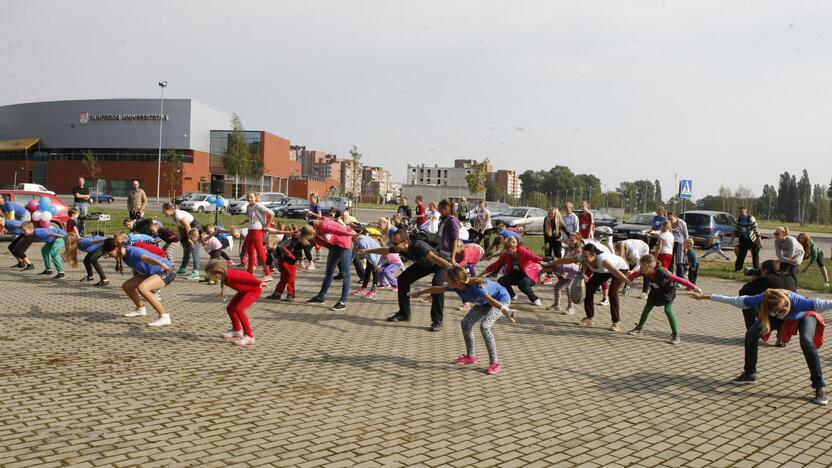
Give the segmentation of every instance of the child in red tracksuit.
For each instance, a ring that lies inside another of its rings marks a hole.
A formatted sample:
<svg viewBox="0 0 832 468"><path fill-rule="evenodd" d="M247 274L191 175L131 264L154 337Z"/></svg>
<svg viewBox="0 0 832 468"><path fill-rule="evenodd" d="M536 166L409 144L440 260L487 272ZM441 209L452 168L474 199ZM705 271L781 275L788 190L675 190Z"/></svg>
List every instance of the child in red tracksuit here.
<svg viewBox="0 0 832 468"><path fill-rule="evenodd" d="M285 302L293 302L295 297L295 281L297 269L297 263L301 261L305 251L314 241L315 234L314 230L311 226L307 225L296 231L270 231L284 234L284 238L270 253L269 257L280 272L280 279L273 293L266 298L276 300L280 300L284 290L286 290Z"/></svg>
<svg viewBox="0 0 832 468"><path fill-rule="evenodd" d="M206 277L211 281L221 281L221 292L220 297L224 299L224 287L227 286L237 291L229 303L226 309L232 323L232 330L224 334L223 339L234 340L235 344L242 347L249 346L256 344L247 314L245 312L260 296L263 283L250 273L240 270L228 270L225 260L215 259L209 262L205 269Z"/></svg>

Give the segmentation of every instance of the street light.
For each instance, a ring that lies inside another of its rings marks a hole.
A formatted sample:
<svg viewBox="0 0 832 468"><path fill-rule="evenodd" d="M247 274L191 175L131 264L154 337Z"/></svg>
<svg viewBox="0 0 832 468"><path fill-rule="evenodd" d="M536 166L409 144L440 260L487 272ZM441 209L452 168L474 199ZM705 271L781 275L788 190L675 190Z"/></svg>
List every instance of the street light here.
<svg viewBox="0 0 832 468"><path fill-rule="evenodd" d="M157 189L156 200L157 206L160 202L160 188L161 166L162 138L162 130L164 111L164 91L169 82L166 81L161 81L157 84L161 89L161 96L160 100L161 104L159 118L159 143L157 167Z"/></svg>

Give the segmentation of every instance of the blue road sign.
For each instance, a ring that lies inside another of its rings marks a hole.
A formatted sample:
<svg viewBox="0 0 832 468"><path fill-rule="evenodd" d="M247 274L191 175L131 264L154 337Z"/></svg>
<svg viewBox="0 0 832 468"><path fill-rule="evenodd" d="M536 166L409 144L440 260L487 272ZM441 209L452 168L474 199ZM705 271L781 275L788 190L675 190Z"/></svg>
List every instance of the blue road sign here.
<svg viewBox="0 0 832 468"><path fill-rule="evenodd" d="M683 179L680 181L679 192L679 198L684 199L692 199L692 180L688 179Z"/></svg>

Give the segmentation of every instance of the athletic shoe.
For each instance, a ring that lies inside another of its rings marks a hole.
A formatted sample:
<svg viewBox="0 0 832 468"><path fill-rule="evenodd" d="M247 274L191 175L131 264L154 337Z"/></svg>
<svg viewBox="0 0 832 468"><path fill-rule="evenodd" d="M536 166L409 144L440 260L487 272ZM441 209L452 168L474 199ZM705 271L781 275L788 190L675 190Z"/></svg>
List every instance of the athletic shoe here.
<svg viewBox="0 0 832 468"><path fill-rule="evenodd" d="M131 312L124 314L125 317L137 317L144 316L146 315L146 311L145 307L140 307Z"/></svg>
<svg viewBox="0 0 832 468"><path fill-rule="evenodd" d="M311 271L316 269L314 262L310 262L307 268L307 270L309 270Z"/></svg>
<svg viewBox="0 0 832 468"><path fill-rule="evenodd" d="M531 302L534 306L540 307L541 305L542 307L542 303L540 299L537 299Z"/></svg>
<svg viewBox="0 0 832 468"><path fill-rule="evenodd" d="M235 342L236 346L244 347L254 345L257 343L253 337L245 336L243 338L236 341Z"/></svg>
<svg viewBox="0 0 832 468"><path fill-rule="evenodd" d="M98 281L100 282L95 283L95 286L105 286L109 285L109 280L105 279L103 280Z"/></svg>
<svg viewBox="0 0 832 468"><path fill-rule="evenodd" d="M262 282L269 282L273 281L273 277L270 275L268 275L263 277Z"/></svg>
<svg viewBox="0 0 832 468"><path fill-rule="evenodd" d="M35 269L35 268L33 264L29 264L24 268L23 267L22 271L30 271Z"/></svg>
<svg viewBox="0 0 832 468"><path fill-rule="evenodd" d="M387 318L387 322L391 322L410 321L410 317L401 313L402 312L397 312L397 313Z"/></svg>
<svg viewBox="0 0 832 468"><path fill-rule="evenodd" d="M157 300L161 300L162 297L159 290L153 292L154 296Z"/></svg>
<svg viewBox="0 0 832 468"><path fill-rule="evenodd" d="M287 294L285 298L284 297L283 302L291 303L294 302L294 297L290 295Z"/></svg>
<svg viewBox="0 0 832 468"><path fill-rule="evenodd" d="M201 277L199 272L198 271L194 271L193 273L185 278L188 280L193 280L197 281L200 280Z"/></svg>
<svg viewBox="0 0 832 468"><path fill-rule="evenodd" d="M273 300L280 300L282 297L282 295L278 293L273 293L265 298Z"/></svg>
<svg viewBox="0 0 832 468"><path fill-rule="evenodd" d="M611 331L617 332L620 329L619 322L613 322L610 328Z"/></svg>
<svg viewBox="0 0 832 468"><path fill-rule="evenodd" d="M604 306L608 306L609 304L609 299L607 298L605 298L598 304Z"/></svg>
<svg viewBox="0 0 832 468"><path fill-rule="evenodd" d="M95 280L95 277L85 277L81 279L80 282L90 282Z"/></svg>
<svg viewBox="0 0 832 468"><path fill-rule="evenodd" d="M478 358L474 356L460 355L457 359L453 361L453 364L460 365L474 364L478 362Z"/></svg>
<svg viewBox="0 0 832 468"><path fill-rule="evenodd" d="M429 328L431 330L429 331L436 332L440 331L443 327L443 322L435 322L434 324L433 322Z"/></svg>
<svg viewBox="0 0 832 468"><path fill-rule="evenodd" d="M226 265L229 266L234 266L235 264L233 260L230 259L226 261Z"/></svg>
<svg viewBox="0 0 832 468"><path fill-rule="evenodd" d="M208 280L205 282L209 285L216 285L217 283L217 281L214 281Z"/></svg>
<svg viewBox="0 0 832 468"><path fill-rule="evenodd" d="M622 289L620 293L621 296L627 296L630 290L630 286L629 285L625 285Z"/></svg>
<svg viewBox="0 0 832 468"><path fill-rule="evenodd" d="M814 398L812 401L812 403L820 405L827 405L828 403L827 394L826 396L825 388L821 387L821 388L816 389Z"/></svg>
<svg viewBox="0 0 832 468"><path fill-rule="evenodd" d="M9 268L18 268L18 269L26 267L24 266L26 265L22 262L18 262L17 264Z"/></svg>
<svg viewBox="0 0 832 468"><path fill-rule="evenodd" d="M345 303L338 301L331 307L331 310L335 311L339 311L347 309Z"/></svg>
<svg viewBox="0 0 832 468"><path fill-rule="evenodd" d="M830 287L830 283L826 282L825 284L824 282L824 287L827 288L829 288Z"/></svg>
<svg viewBox="0 0 832 468"><path fill-rule="evenodd" d="M575 309L574 306L570 306L563 312L565 316L566 315L572 315L575 313Z"/></svg>
<svg viewBox="0 0 832 468"><path fill-rule="evenodd" d="M376 294L376 292L374 291L367 291L367 293L363 296L366 298L371 300L375 298Z"/></svg>
<svg viewBox="0 0 832 468"><path fill-rule="evenodd" d="M52 275L53 273L53 271L51 270L45 270L41 272L37 275Z"/></svg>
<svg viewBox="0 0 832 468"><path fill-rule="evenodd" d="M649 293L643 292L639 295L639 299L646 300L648 296L648 294Z"/></svg>
<svg viewBox="0 0 832 468"><path fill-rule="evenodd" d="M580 325L585 326L593 326L594 324L594 320L591 318L583 318L579 323Z"/></svg>
<svg viewBox="0 0 832 468"><path fill-rule="evenodd" d="M642 334L643 329L637 325L636 325L632 330L627 333L630 335L637 336Z"/></svg>
<svg viewBox="0 0 832 468"><path fill-rule="evenodd" d="M306 303L315 304L320 304L324 303L324 300L323 299L316 296L306 301Z"/></svg>
<svg viewBox="0 0 832 468"><path fill-rule="evenodd" d="M356 296L365 296L367 292L369 292L370 291L364 288L361 288L357 290L352 292L351 295Z"/></svg>
<svg viewBox="0 0 832 468"><path fill-rule="evenodd" d="M756 375L750 375L744 372L736 378L729 382L736 385L744 385L755 384L757 383L756 379Z"/></svg>
<svg viewBox="0 0 832 468"><path fill-rule="evenodd" d="M63 279L67 276L62 272L60 272L57 274L51 279Z"/></svg>
<svg viewBox="0 0 832 468"><path fill-rule="evenodd" d="M669 343L674 345L679 344L680 344L681 341L679 335L677 334L672 334L671 338L669 341Z"/></svg>
<svg viewBox="0 0 832 468"><path fill-rule="evenodd" d="M176 274L181 275L186 273L186 269L184 268L179 268L178 270L177 268Z"/></svg>
<svg viewBox="0 0 832 468"><path fill-rule="evenodd" d="M158 318L158 319L147 324L150 327L159 327L164 326L171 325L171 319L169 314L165 314Z"/></svg>
<svg viewBox="0 0 832 468"><path fill-rule="evenodd" d="M236 331L232 330L222 335L223 339L228 340L238 340L242 338L243 334L242 330L238 331Z"/></svg>
<svg viewBox="0 0 832 468"><path fill-rule="evenodd" d="M561 310L560 306L553 303L553 304L547 307L548 310L559 311Z"/></svg>
<svg viewBox="0 0 832 468"><path fill-rule="evenodd" d="M501 372L502 368L501 364L498 362L492 362L486 371L487 374L492 375L497 374L497 373Z"/></svg>
<svg viewBox="0 0 832 468"><path fill-rule="evenodd" d="M550 285L554 282L553 281L552 277L548 276L542 280L542 284L545 285Z"/></svg>

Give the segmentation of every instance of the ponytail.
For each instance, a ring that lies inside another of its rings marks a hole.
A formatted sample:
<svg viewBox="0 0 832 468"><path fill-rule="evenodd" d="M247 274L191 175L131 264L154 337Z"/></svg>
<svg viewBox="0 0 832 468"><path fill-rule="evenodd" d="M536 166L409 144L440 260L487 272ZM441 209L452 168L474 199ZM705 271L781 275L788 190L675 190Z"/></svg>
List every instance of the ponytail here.
<svg viewBox="0 0 832 468"><path fill-rule="evenodd" d="M468 273L467 269L460 266L452 266L447 270L448 277L456 282L464 284L467 286L481 286L485 284L485 279L476 277L471 277Z"/></svg>
<svg viewBox="0 0 832 468"><path fill-rule="evenodd" d="M65 244L64 255L66 259L70 264L72 268L76 268L78 265L77 255L79 239L77 235L73 233L69 233L65 238Z"/></svg>

